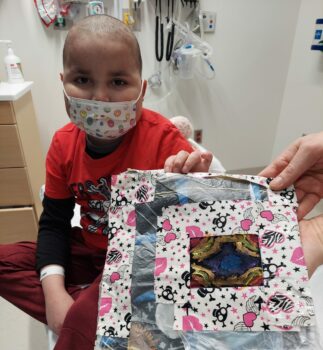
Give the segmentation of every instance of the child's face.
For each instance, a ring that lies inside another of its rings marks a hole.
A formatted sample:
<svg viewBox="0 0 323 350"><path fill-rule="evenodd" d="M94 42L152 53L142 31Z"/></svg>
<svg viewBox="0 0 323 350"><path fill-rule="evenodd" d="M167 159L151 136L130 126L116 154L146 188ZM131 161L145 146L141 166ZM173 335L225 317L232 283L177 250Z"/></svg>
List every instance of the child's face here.
<svg viewBox="0 0 323 350"><path fill-rule="evenodd" d="M64 71L61 77L67 95L74 97L85 99L102 101L117 102L136 100L140 94L142 83L139 67L136 57L136 50L129 44L129 40L114 40L112 36L108 34L84 34L80 33L71 37L64 65ZM137 104L136 121L140 119L142 107L142 102L146 87L146 82L144 82L143 90Z"/></svg>

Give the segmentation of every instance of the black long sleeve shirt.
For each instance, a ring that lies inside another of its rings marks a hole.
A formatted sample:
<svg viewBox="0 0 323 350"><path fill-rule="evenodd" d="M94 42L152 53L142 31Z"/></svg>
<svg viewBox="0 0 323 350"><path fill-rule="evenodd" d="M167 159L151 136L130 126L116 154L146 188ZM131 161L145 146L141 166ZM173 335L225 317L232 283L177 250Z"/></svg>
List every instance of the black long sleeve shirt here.
<svg viewBox="0 0 323 350"><path fill-rule="evenodd" d="M36 260L36 270L39 271L43 267L50 264L57 264L66 267L69 258L70 248L70 242L71 220L74 214L75 198L71 197L66 199L56 199L50 198L45 195L43 201L43 210L39 222L39 228L37 241ZM94 159L99 159L111 153L117 148L121 141L121 139L119 139L114 142L109 144L104 147L97 147L88 139L86 143L86 153Z"/></svg>

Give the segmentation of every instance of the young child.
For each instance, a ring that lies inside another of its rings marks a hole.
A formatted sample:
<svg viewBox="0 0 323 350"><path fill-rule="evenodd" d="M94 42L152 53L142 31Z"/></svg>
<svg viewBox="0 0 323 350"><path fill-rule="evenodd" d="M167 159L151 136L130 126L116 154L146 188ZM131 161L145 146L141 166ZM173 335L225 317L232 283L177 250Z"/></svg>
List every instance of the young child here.
<svg viewBox="0 0 323 350"><path fill-rule="evenodd" d="M75 25L68 34L63 50L63 72L60 77L63 83L66 109L71 122L55 133L46 160L46 182L42 216L40 220L37 247L35 243L27 242L0 246L0 295L33 317L46 324L59 335L55 350L92 350L94 346L98 307L99 286L108 240L114 234L108 230L108 210L110 203L110 176L131 168L144 170L161 168L173 172L208 171L212 156L209 152L201 153L193 150L187 141L169 121L156 113L142 108L142 103L146 88L146 81L142 81L141 74L142 65L140 50L135 36L123 23L104 14L86 18ZM81 228L71 228L70 223L75 203L81 204Z"/></svg>

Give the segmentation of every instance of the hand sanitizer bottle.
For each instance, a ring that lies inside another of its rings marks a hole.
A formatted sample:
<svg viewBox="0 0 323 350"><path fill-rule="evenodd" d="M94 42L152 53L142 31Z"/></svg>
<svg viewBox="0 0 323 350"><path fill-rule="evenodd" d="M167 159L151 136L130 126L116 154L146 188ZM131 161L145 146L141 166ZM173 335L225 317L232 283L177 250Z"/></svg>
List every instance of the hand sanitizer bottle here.
<svg viewBox="0 0 323 350"><path fill-rule="evenodd" d="M21 61L19 57L14 54L12 47L11 48L12 42L9 40L0 40L0 42L5 43L7 46L7 50L8 48L7 54L4 59L5 64L7 73L8 83L22 83L24 82L24 78L22 72L21 65Z"/></svg>

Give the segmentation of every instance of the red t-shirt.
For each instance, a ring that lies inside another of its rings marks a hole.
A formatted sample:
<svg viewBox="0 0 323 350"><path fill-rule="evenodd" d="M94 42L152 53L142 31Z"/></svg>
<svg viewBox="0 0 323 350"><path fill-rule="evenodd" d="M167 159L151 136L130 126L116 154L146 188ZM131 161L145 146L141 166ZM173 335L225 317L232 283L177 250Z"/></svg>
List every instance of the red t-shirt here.
<svg viewBox="0 0 323 350"><path fill-rule="evenodd" d="M110 203L110 183L111 175L125 172L128 168L142 170L161 169L169 156L177 154L181 149L192 153L192 148L189 143L172 123L157 113L143 108L142 116L134 129L127 133L119 146L110 154L99 159L93 159L85 152L86 144L86 137L84 132L71 123L57 131L54 136L46 160L46 181L45 192L47 197L55 199L64 199L74 196L77 203L81 205L81 220L82 232L87 245L105 250L107 246L108 222L108 210Z"/></svg>

